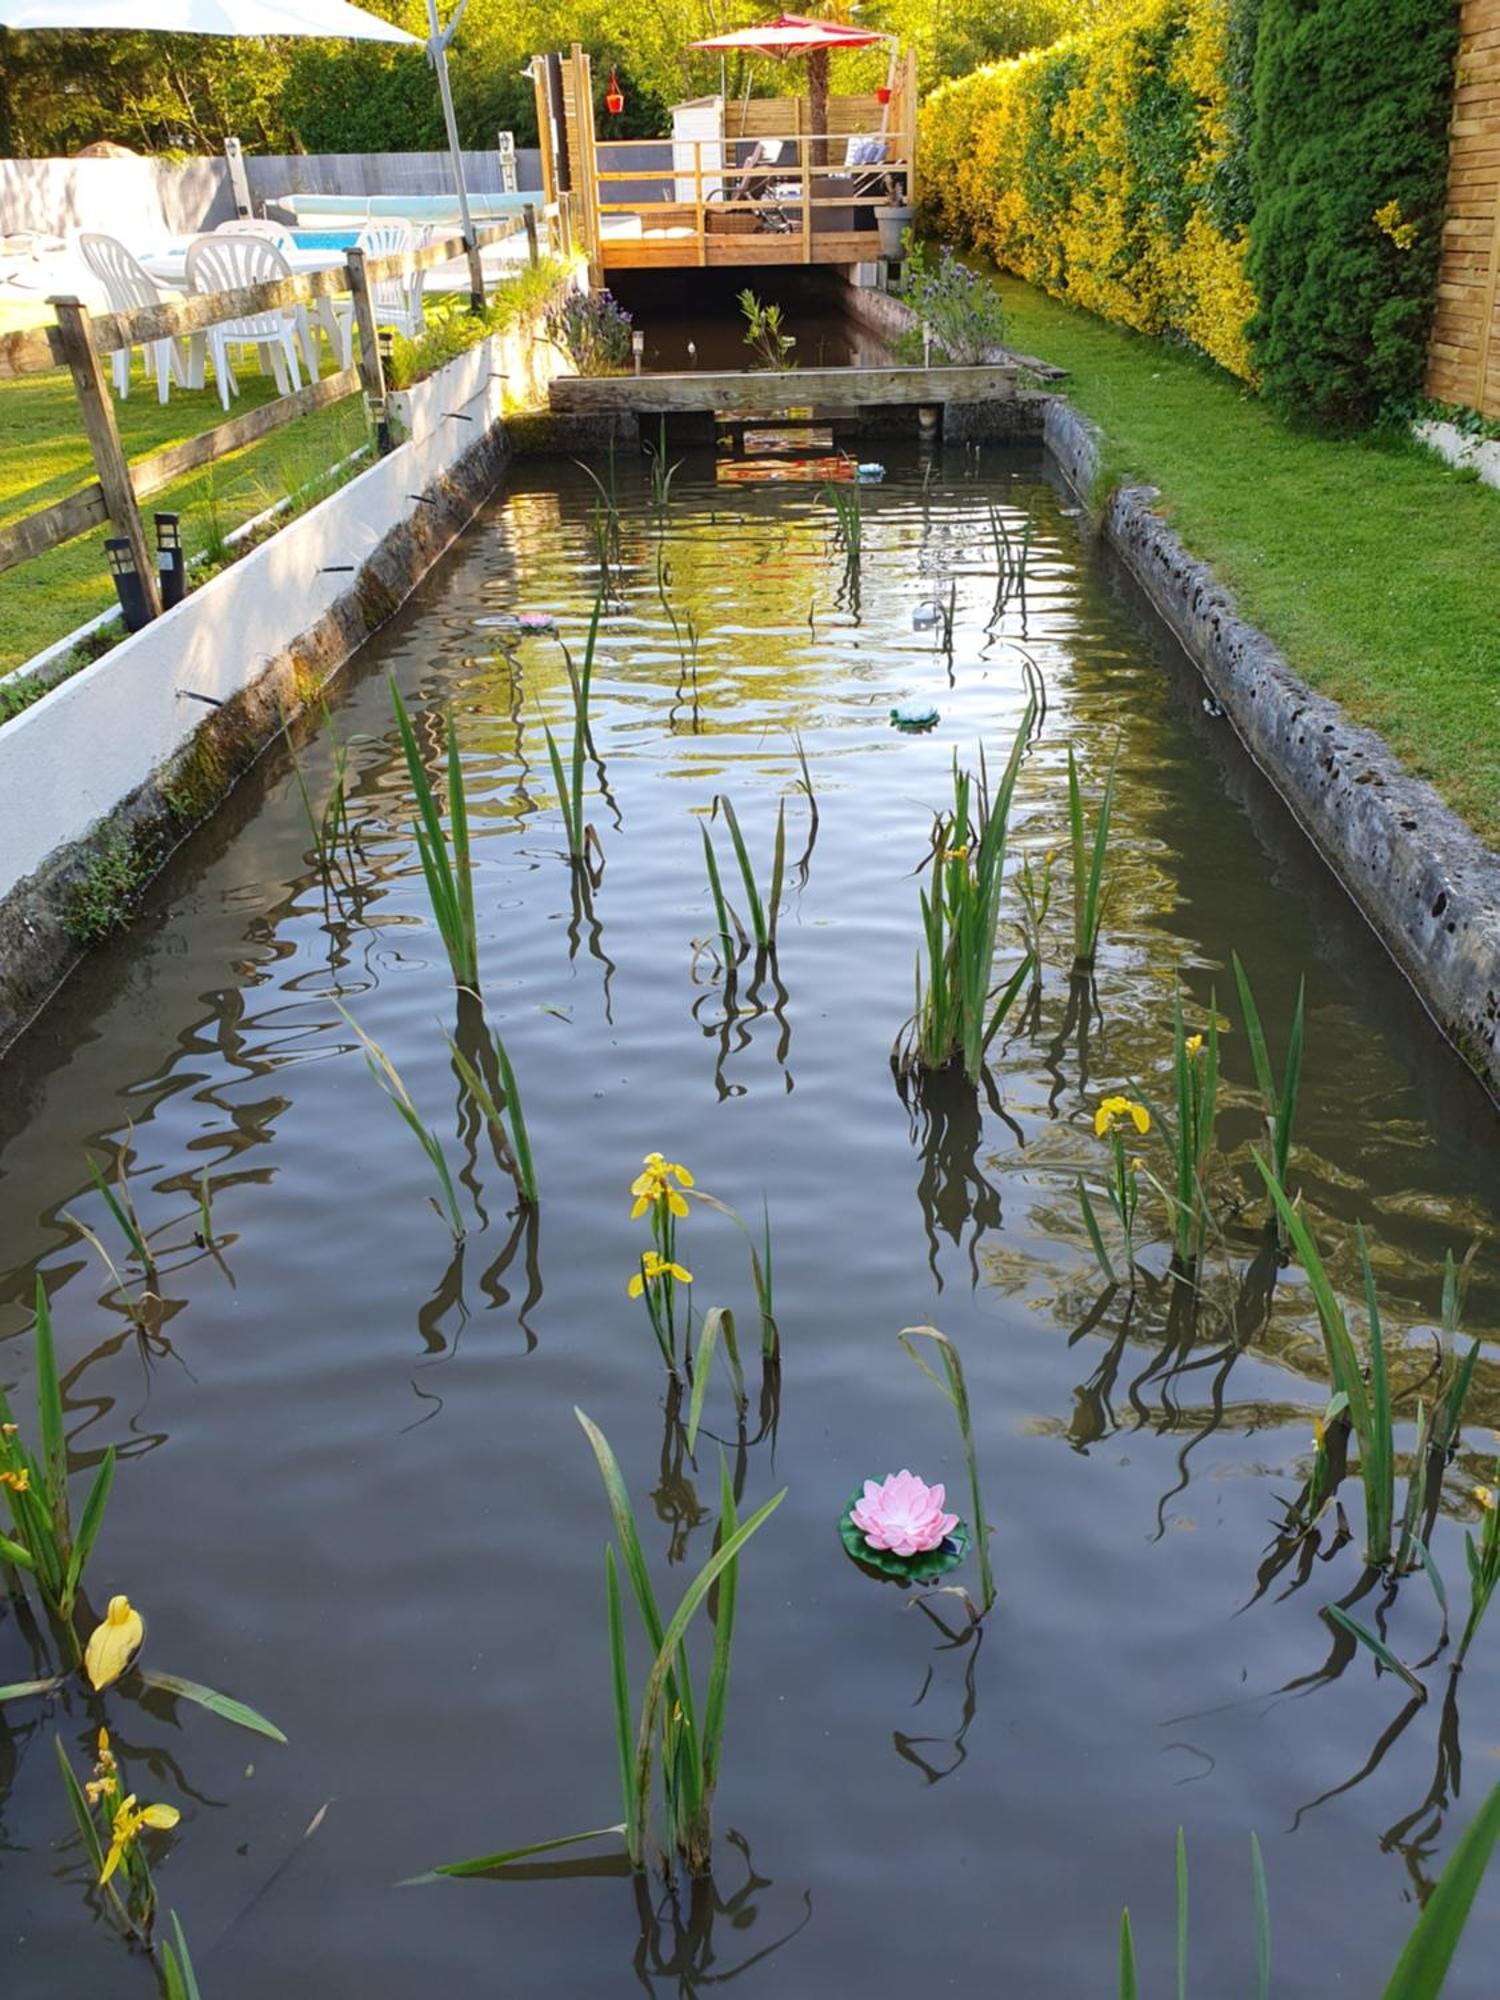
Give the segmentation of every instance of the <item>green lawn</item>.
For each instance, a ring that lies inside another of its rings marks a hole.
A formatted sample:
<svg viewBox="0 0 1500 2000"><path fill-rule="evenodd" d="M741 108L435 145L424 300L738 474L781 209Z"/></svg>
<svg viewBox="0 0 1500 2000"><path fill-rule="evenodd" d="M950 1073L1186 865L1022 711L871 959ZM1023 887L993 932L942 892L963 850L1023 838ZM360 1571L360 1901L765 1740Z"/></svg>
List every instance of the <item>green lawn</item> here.
<svg viewBox="0 0 1500 2000"><path fill-rule="evenodd" d="M353 398L297 421L252 448L178 482L146 504L148 530L152 510L181 512L185 547L196 552L210 540L214 517L226 531L343 457L364 439L365 423L361 398ZM89 451L79 424L70 376L50 373L0 382L0 525L74 492L93 476ZM0 575L0 673L18 664L116 601L101 546L107 530L102 528ZM133 460L214 426L223 416L215 387L189 393L174 388L167 406L158 405L154 386L145 382L137 356L129 397L114 404L125 449ZM274 383L248 363L236 371L242 392L231 408L237 414L274 396Z"/></svg>
<svg viewBox="0 0 1500 2000"><path fill-rule="evenodd" d="M1002 276L997 281L1009 309L1014 345L1071 371L1066 393L1105 431L1110 478L1146 481L1161 488L1161 505L1194 553L1212 562L1249 617L1277 641L1299 673L1385 737L1409 769L1425 777L1492 844L1500 845L1500 493L1450 469L1401 436L1337 441L1289 429L1229 376L1192 356L1054 301L1021 281Z"/></svg>

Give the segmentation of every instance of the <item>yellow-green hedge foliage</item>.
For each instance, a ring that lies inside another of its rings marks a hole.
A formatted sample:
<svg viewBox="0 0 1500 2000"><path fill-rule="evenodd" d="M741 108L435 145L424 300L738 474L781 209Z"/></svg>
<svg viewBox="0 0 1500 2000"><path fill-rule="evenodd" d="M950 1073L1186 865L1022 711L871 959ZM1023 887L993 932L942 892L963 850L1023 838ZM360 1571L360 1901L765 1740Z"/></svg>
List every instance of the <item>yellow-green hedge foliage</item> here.
<svg viewBox="0 0 1500 2000"><path fill-rule="evenodd" d="M976 244L1002 265L1070 301L1146 333L1174 332L1244 379L1254 378L1245 329L1257 303L1245 272L1243 142L1234 120L1228 84L1232 53L1231 0L1144 0L1129 16L942 86L929 97L921 114L919 154L924 217L943 234Z"/></svg>

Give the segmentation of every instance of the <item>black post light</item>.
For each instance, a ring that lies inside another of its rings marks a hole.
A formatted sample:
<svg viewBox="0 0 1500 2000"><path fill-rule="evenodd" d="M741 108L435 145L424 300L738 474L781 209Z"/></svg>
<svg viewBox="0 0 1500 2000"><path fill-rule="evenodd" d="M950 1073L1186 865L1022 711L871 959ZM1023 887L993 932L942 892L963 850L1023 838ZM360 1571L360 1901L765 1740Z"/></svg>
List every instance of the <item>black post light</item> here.
<svg viewBox="0 0 1500 2000"><path fill-rule="evenodd" d="M151 614L142 579L134 564L129 540L124 537L112 537L105 540L105 548L127 632L133 633L142 629L150 620Z"/></svg>
<svg viewBox="0 0 1500 2000"><path fill-rule="evenodd" d="M186 584L186 564L181 542L180 517L177 513L155 513L154 518L157 539L159 584L163 609L168 610L180 603L184 597Z"/></svg>

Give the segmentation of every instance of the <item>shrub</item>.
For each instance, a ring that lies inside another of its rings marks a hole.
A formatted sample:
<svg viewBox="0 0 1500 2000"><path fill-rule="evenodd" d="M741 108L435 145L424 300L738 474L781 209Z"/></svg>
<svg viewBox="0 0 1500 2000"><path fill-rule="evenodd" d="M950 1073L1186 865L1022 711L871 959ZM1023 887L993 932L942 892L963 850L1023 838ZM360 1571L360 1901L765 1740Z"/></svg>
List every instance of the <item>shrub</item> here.
<svg viewBox="0 0 1500 2000"><path fill-rule="evenodd" d="M1242 377L1252 374L1244 327L1255 304L1245 272L1243 131L1234 119L1229 81L1232 19L1228 0L1144 0L1126 15L1022 57L984 69L934 92L923 108L920 131L926 217L946 232L975 242L1004 266L1069 300L1145 333L1174 333Z"/></svg>
<svg viewBox="0 0 1500 2000"><path fill-rule="evenodd" d="M935 356L957 365L979 365L1007 341L1006 316L997 292L984 276L968 270L945 245L935 259L921 244L909 243L905 269L893 292L914 312L930 336Z"/></svg>
<svg viewBox="0 0 1500 2000"><path fill-rule="evenodd" d="M415 339L396 336L386 374L388 388L403 390L428 376L487 337L502 331L526 313L537 309L555 293L568 269L561 259L545 257L501 285L482 314L474 314L458 295L435 309L423 333Z"/></svg>
<svg viewBox="0 0 1500 2000"><path fill-rule="evenodd" d="M607 288L585 294L573 293L549 313L546 325L548 336L567 353L577 373L583 376L605 376L624 372L631 361L631 315L622 309Z"/></svg>
<svg viewBox="0 0 1500 2000"><path fill-rule="evenodd" d="M1267 394L1278 406L1343 428L1368 423L1386 403L1408 401L1420 392L1427 332L1435 297L1457 23L1454 0L1262 0L1254 67L1254 127L1250 150L1251 186L1250 273L1261 302L1250 329L1253 356Z"/></svg>

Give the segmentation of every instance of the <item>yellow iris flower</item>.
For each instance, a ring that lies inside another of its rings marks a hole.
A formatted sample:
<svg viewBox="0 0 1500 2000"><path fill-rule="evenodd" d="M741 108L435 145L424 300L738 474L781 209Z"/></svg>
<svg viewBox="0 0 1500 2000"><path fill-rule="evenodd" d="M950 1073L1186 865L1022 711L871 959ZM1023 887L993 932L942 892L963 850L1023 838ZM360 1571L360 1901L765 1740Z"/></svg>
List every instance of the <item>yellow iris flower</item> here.
<svg viewBox="0 0 1500 2000"><path fill-rule="evenodd" d="M144 1827L160 1830L169 1830L177 1825L181 1816L177 1808L161 1803L137 1808L136 1794L124 1798L114 1812L111 1843L100 1878L100 1887L105 1886Z"/></svg>
<svg viewBox="0 0 1500 2000"><path fill-rule="evenodd" d="M1094 1128L1096 1136L1102 1137L1114 1130L1116 1125L1128 1119L1138 1133L1143 1135L1149 1131L1151 1122L1150 1115L1145 1107L1123 1096L1114 1096L1103 1099L1095 1113Z"/></svg>
<svg viewBox="0 0 1500 2000"><path fill-rule="evenodd" d="M118 1679L138 1652L144 1640L144 1621L124 1594L111 1597L105 1619L93 1632L86 1647L84 1665L91 1684L97 1692Z"/></svg>
<svg viewBox="0 0 1500 2000"><path fill-rule="evenodd" d="M98 1733L97 1754L93 1777L85 1786L88 1801L92 1805L97 1803L100 1799L114 1796L118 1790L117 1765L111 1749L107 1730L101 1727Z"/></svg>
<svg viewBox="0 0 1500 2000"><path fill-rule="evenodd" d="M689 1207L679 1188L690 1189L695 1185L693 1175L684 1165L666 1162L659 1151L644 1156L642 1173L632 1182L630 1191L636 1199L631 1212L631 1220L637 1219L644 1214L659 1200L665 1200L671 1214L679 1218L688 1216Z"/></svg>
<svg viewBox="0 0 1500 2000"><path fill-rule="evenodd" d="M692 1274L679 1264L664 1260L655 1250L644 1254L641 1268L629 1279L628 1294L632 1299L642 1297L646 1283L669 1277L686 1284L692 1284Z"/></svg>
<svg viewBox="0 0 1500 2000"><path fill-rule="evenodd" d="M23 1493L30 1490L30 1479L29 1468L22 1467L19 1471L0 1471L0 1483L17 1493Z"/></svg>
<svg viewBox="0 0 1500 2000"><path fill-rule="evenodd" d="M1195 1034L1186 1038L1185 1045L1185 1053L1190 1057L1196 1056L1202 1050L1204 1038L1201 1034Z"/></svg>
<svg viewBox="0 0 1500 2000"><path fill-rule="evenodd" d="M1495 1495L1489 1487L1479 1486L1474 1489L1474 1497L1482 1508L1487 1511L1495 1511L1497 1503Z"/></svg>

